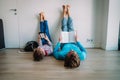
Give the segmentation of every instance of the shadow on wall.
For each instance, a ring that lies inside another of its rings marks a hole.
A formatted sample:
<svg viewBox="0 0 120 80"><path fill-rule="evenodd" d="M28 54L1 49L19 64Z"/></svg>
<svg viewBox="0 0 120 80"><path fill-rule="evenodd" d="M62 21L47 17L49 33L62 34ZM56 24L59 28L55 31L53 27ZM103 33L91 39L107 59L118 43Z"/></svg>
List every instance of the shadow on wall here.
<svg viewBox="0 0 120 80"><path fill-rule="evenodd" d="M118 43L118 50L120 50L120 21L119 23L119 32Z"/></svg>

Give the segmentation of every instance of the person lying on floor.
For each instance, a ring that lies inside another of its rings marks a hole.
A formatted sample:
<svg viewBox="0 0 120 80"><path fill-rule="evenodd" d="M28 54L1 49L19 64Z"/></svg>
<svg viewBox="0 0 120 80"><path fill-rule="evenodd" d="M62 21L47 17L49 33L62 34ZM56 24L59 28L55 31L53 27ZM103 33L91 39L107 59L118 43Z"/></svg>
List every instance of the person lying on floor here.
<svg viewBox="0 0 120 80"><path fill-rule="evenodd" d="M59 41L56 45L53 52L53 56L57 59L59 60L63 60L65 61L64 64L65 67L72 67L70 68L78 67L80 64L80 60L84 60L86 59L86 55L87 53L85 49L81 44L82 43L78 42L77 38L77 34L76 33L75 38L76 42L74 43L61 43L62 39L60 35ZM70 16L70 9L69 11L70 7L69 5L63 5L63 15L62 24L62 28L61 26L62 31L71 32L69 31L74 31L72 19Z"/></svg>
<svg viewBox="0 0 120 80"><path fill-rule="evenodd" d="M53 49L51 39L49 32L48 24L46 18L45 20L44 12L41 12L40 15L40 32L38 34L38 42L39 46L35 49L34 50L33 56L34 60L35 61L39 61L43 59L45 55L46 56L51 55L53 53Z"/></svg>
<svg viewBox="0 0 120 80"><path fill-rule="evenodd" d="M63 64L67 67L77 67L81 64L79 62L86 59L86 55L87 53L85 49L77 39L77 35L75 39L77 41L74 43L69 43L63 44L65 45L61 47L62 43L61 42L62 40L60 36L59 41L56 45L53 52L53 55L56 59L61 60L65 60L65 64Z"/></svg>

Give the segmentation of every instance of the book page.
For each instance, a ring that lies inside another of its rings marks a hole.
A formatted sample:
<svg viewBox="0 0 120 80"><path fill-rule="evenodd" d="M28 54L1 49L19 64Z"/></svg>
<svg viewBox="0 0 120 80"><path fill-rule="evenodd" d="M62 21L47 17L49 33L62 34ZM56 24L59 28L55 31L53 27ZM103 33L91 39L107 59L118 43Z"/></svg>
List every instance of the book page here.
<svg viewBox="0 0 120 80"><path fill-rule="evenodd" d="M76 32L73 31L69 32L69 42L75 42L75 33Z"/></svg>
<svg viewBox="0 0 120 80"><path fill-rule="evenodd" d="M73 31L69 32L61 32L62 42L63 43L75 42L75 32Z"/></svg>
<svg viewBox="0 0 120 80"><path fill-rule="evenodd" d="M61 32L62 41L60 42L64 43L68 43L69 41L69 36L68 32Z"/></svg>

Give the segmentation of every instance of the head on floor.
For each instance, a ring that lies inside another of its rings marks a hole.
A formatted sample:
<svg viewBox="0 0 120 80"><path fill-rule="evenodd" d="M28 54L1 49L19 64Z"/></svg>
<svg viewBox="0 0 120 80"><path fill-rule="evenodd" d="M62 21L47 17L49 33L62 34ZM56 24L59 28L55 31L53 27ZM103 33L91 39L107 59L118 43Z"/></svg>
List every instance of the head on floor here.
<svg viewBox="0 0 120 80"><path fill-rule="evenodd" d="M64 66L70 68L75 68L80 66L80 59L78 55L75 51L71 50L66 56L64 62Z"/></svg>

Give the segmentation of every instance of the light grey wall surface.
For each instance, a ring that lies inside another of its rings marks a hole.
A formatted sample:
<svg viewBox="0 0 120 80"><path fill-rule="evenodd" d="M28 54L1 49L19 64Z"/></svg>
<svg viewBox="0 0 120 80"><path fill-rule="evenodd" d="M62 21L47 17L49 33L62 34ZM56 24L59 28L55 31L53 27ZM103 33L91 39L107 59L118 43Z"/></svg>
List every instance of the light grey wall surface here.
<svg viewBox="0 0 120 80"><path fill-rule="evenodd" d="M114 0L16 0L16 4L18 20L19 38L19 45L22 49L24 47L25 43L31 40L37 40L37 34L39 31L39 14L42 10L43 11L45 12L45 15L48 21L49 26L50 34L52 38L53 44L54 46L57 42L60 34L61 27L62 13L62 5L64 4L68 4L72 7L70 8L71 12L71 16L73 19L73 21L74 27L77 32L78 36L78 40L87 48L101 47L104 49L106 49L106 47L109 43L110 38L109 37L110 33L108 36L108 30L112 30L113 28L108 27L108 26L110 22L109 18L112 11L108 11L114 9L109 7L109 1L113 1L114 3ZM117 4L116 2L114 5ZM118 5L117 10L119 7ZM15 37L12 38L15 39ZM112 46L111 43L110 45ZM115 34L114 32L113 34ZM112 17L111 18L112 20Z"/></svg>
<svg viewBox="0 0 120 80"><path fill-rule="evenodd" d="M119 29L120 14L120 8L119 10L120 6L120 0L109 0L109 4L108 17L107 33L106 50L118 50L118 43Z"/></svg>
<svg viewBox="0 0 120 80"><path fill-rule="evenodd" d="M65 4L69 4L71 7L71 17L73 18L73 22L75 30L77 30L78 38L79 41L86 47L100 47L101 41L101 34L102 26L103 26L101 21L102 21L101 15L102 17L103 13L103 0L67 0L16 0L18 1L17 4L19 16L19 20L20 34L20 46L23 47L26 42L30 40L35 40L37 37L37 33L39 30L39 16L38 16L41 11L44 11L49 24L50 33L53 41L54 46L58 40L58 39L60 32L61 23L62 17L62 5Z"/></svg>

